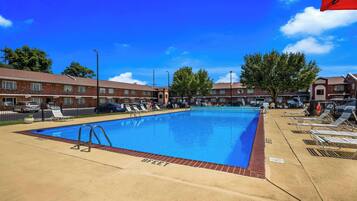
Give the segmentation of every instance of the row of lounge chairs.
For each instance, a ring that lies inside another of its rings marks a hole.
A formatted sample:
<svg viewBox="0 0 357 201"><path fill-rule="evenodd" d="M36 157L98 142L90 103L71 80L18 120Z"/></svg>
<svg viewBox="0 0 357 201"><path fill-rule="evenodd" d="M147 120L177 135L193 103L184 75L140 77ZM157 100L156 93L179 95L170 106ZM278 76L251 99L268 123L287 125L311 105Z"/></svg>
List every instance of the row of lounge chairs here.
<svg viewBox="0 0 357 201"><path fill-rule="evenodd" d="M350 147L353 146L357 146L357 132L354 132L355 126L348 120L353 116L355 117L354 111L356 107L350 106L346 106L343 112L340 117L333 121L333 118L331 114L332 110L331 108L326 108L324 112L318 117L291 117L290 119L297 122L289 123L296 126L299 131L302 131L302 127L310 127L311 129L309 132L311 137L316 143L317 145L321 146L324 150L331 146L340 148L346 146ZM353 154L352 158L357 159L357 151ZM320 128L322 130L314 129L316 128ZM327 123L320 123L322 122L329 122Z"/></svg>
<svg viewBox="0 0 357 201"><path fill-rule="evenodd" d="M133 106L126 105L125 107L126 111L130 113L134 113L149 112L149 109L144 106L145 105L141 105L140 104L139 109L137 105L133 105ZM155 105L153 109L154 110L161 110L161 108L157 105Z"/></svg>

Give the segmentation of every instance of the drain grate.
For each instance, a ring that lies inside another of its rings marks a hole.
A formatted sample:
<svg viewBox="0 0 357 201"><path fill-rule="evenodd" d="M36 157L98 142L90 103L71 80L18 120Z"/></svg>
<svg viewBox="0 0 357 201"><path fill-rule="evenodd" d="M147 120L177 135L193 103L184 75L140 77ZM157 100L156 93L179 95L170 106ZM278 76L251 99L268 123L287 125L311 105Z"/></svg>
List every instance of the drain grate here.
<svg viewBox="0 0 357 201"><path fill-rule="evenodd" d="M319 156L319 155L315 150L311 148L307 148L307 151L311 154L309 155L315 156Z"/></svg>
<svg viewBox="0 0 357 201"><path fill-rule="evenodd" d="M347 159L357 160L357 159L353 158L354 152L338 151L330 150L326 150L310 148L306 148L308 152L309 152L311 156L320 157L328 157L332 158Z"/></svg>
<svg viewBox="0 0 357 201"><path fill-rule="evenodd" d="M270 144L272 144L272 139L270 138L265 138L265 143Z"/></svg>

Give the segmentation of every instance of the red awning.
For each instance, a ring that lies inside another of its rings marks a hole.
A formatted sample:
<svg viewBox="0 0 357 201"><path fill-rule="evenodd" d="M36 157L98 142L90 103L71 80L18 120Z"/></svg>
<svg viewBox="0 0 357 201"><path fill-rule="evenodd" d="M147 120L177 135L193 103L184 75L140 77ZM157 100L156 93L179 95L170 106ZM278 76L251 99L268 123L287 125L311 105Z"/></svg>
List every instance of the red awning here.
<svg viewBox="0 0 357 201"><path fill-rule="evenodd" d="M330 10L357 10L357 0L322 0L321 11Z"/></svg>

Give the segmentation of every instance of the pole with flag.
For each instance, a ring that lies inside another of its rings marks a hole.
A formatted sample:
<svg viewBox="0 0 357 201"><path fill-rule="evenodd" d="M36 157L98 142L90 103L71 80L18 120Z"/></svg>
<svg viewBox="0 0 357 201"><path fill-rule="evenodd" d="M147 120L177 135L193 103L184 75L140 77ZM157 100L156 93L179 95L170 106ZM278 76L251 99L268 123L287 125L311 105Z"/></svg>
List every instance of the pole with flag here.
<svg viewBox="0 0 357 201"><path fill-rule="evenodd" d="M322 4L320 9L321 11L332 10L357 10L357 0L322 0Z"/></svg>

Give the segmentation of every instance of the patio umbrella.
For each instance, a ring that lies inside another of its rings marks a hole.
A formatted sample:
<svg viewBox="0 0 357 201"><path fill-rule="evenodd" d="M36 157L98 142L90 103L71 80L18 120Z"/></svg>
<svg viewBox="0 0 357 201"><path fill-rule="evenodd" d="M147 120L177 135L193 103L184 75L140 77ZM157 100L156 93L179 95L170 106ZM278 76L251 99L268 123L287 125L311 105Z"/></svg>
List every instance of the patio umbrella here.
<svg viewBox="0 0 357 201"><path fill-rule="evenodd" d="M357 0L322 0L322 4L320 9L321 11L330 10L357 10Z"/></svg>

